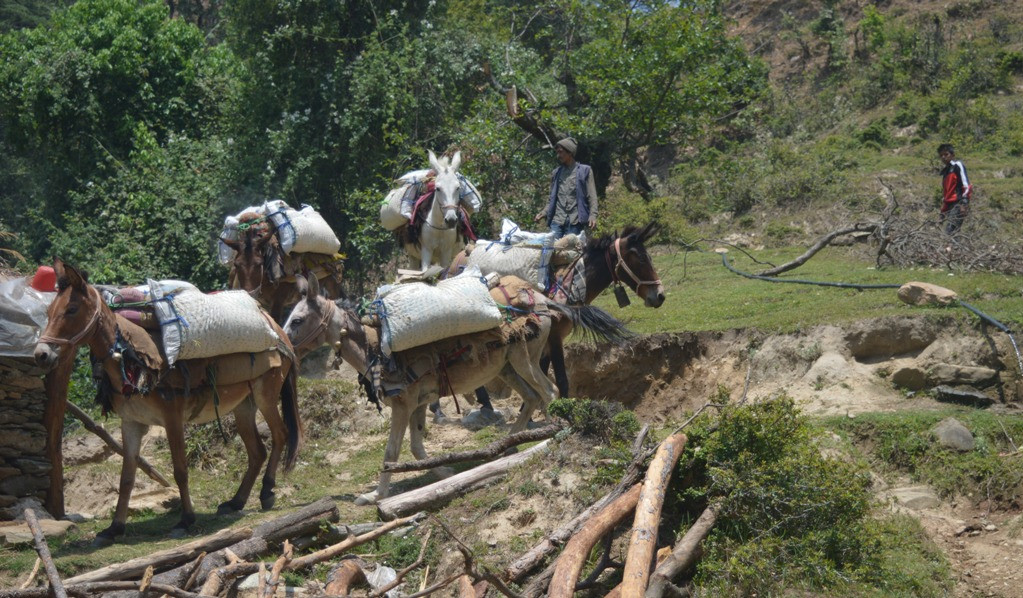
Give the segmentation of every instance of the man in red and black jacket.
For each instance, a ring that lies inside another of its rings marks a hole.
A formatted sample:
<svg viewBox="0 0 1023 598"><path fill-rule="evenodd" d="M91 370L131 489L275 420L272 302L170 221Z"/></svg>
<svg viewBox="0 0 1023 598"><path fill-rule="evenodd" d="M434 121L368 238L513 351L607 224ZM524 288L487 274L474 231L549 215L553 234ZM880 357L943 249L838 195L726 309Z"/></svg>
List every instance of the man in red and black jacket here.
<svg viewBox="0 0 1023 598"><path fill-rule="evenodd" d="M945 224L946 234L953 235L959 231L966 216L972 191L972 187L968 178L965 165L960 161L955 159L955 153L953 147L945 142L938 147L938 155L945 167L941 170L943 195L940 216L940 221Z"/></svg>

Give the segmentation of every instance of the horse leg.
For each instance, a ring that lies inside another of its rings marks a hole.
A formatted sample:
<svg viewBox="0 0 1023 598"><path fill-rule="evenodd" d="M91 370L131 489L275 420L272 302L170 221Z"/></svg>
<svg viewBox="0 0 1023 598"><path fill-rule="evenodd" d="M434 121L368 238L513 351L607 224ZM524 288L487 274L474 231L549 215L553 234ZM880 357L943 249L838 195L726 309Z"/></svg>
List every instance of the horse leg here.
<svg viewBox="0 0 1023 598"><path fill-rule="evenodd" d="M275 495L273 491L276 484L276 476L281 460L283 451L288 439L288 428L284 421L278 408L282 385L274 383L268 384L265 377L254 383L254 394L259 410L267 424L271 435L271 448L264 475L259 496L262 510L270 510L275 505ZM283 383L290 383L286 378Z"/></svg>
<svg viewBox="0 0 1023 598"><path fill-rule="evenodd" d="M399 455L405 432L409 425L410 415L406 402L410 399L406 396L399 396L392 401L391 410L391 423L390 432L384 456L384 462L396 462ZM355 504L361 506L375 503L380 499L388 497L391 473L381 471L377 488L374 492L361 495L356 499Z"/></svg>
<svg viewBox="0 0 1023 598"><path fill-rule="evenodd" d="M416 459L422 460L429 457L425 449L424 441L426 422L426 411L427 405L424 403L418 406L412 413L410 424L410 448L413 455ZM449 477L454 474L454 470L448 467L439 466L432 469L431 472L436 476L441 479Z"/></svg>
<svg viewBox="0 0 1023 598"><path fill-rule="evenodd" d="M424 242L420 249L421 257L420 255L421 271L424 272L429 268L432 262L433 249Z"/></svg>
<svg viewBox="0 0 1023 598"><path fill-rule="evenodd" d="M93 543L95 547L111 546L117 537L124 534L130 498L134 485L142 439L148 430L149 426L138 422L122 419L121 425L122 441L124 452L120 477L118 498L112 522L109 527L98 533Z"/></svg>
<svg viewBox="0 0 1023 598"><path fill-rule="evenodd" d="M173 466L173 474L179 490L182 512L180 521L172 528L170 536L174 538L183 537L196 518L188 487L188 471L184 430L183 416L180 410L181 404L177 399L163 410L165 429Z"/></svg>
<svg viewBox="0 0 1023 598"><path fill-rule="evenodd" d="M232 499L219 505L217 515L224 515L239 511L243 509L249 497L256 478L267 454L265 447L258 434L255 418L256 409L253 398L249 397L237 406L234 411L237 430L245 448L248 459L247 468L240 485Z"/></svg>
<svg viewBox="0 0 1023 598"><path fill-rule="evenodd" d="M541 336L529 342L532 347L512 345L509 349L508 361L515 375L501 377L520 393L524 400L524 406L509 432L513 433L524 430L529 423L532 413L539 404L545 415L547 406L557 395L557 389L547 376L540 369L534 354L545 344Z"/></svg>
<svg viewBox="0 0 1023 598"><path fill-rule="evenodd" d="M569 382L565 366L563 340L561 336L557 334L557 330L553 330L548 339L547 347L548 351L547 356L543 357L540 362L541 371L545 376L548 369L549 365L553 365L555 379L558 391L558 396L566 399L569 395Z"/></svg>

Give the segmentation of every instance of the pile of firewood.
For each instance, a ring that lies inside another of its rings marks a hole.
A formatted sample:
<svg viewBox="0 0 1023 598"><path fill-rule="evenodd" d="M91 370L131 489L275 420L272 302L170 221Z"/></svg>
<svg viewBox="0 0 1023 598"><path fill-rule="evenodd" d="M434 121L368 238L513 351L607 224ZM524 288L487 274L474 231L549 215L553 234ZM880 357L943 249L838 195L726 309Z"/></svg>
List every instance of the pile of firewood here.
<svg viewBox="0 0 1023 598"><path fill-rule="evenodd" d="M377 507L381 518L390 521L347 526L339 525L338 505L325 498L295 512L251 528L230 528L179 546L62 580L59 576L32 510L25 512L49 586L28 589L31 579L18 590L0 590L0 598L33 598L114 594L121 596L217 597L227 595L238 581L257 573L257 597L276 595L283 571L304 571L315 565L334 561L321 595L346 597L353 588L368 586L368 563L347 552L391 532L419 525L428 517L418 559L394 575L390 582L369 588L364 595L383 596L400 586L409 573L424 566L424 553L433 530L441 527L463 555L463 568L426 587L426 574L418 591L402 595L409 598L456 591L461 598L504 595L510 597L571 596L578 590L591 587L608 568L623 568L623 581L608 596L663 596L673 583L700 555L699 546L715 522L717 510L711 505L672 549L655 550L661 511L671 474L684 449L687 436L677 431L653 449L643 450L647 429L642 430L633 447L633 459L618 486L569 522L549 534L500 572L478 563L471 550L440 519L425 515L424 510L463 495L549 448L550 439L510 456L499 456L520 443L553 437L562 427L557 425L508 436L486 448L414 462L385 464L389 471L421 470L459 461L494 459L434 484L383 500ZM615 528L627 522L633 516L625 563L617 564L609 556ZM604 540L604 555L586 579L579 580L591 549ZM532 573L561 547L561 552L542 573ZM313 552L296 556L296 550ZM277 552L274 560L262 560Z"/></svg>

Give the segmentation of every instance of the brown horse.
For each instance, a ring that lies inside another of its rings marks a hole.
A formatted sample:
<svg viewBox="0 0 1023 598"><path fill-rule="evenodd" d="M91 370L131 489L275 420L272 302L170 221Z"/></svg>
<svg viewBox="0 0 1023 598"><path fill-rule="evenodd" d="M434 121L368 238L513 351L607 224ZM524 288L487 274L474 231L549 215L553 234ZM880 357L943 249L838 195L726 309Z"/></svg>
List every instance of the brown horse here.
<svg viewBox="0 0 1023 598"><path fill-rule="evenodd" d="M648 307L659 308L665 300L664 289L645 246L646 242L658 233L660 227L653 221L642 228L627 227L619 234L608 235L588 240L578 259L553 273L547 291L548 296L555 301L569 305L588 305L610 286L627 285ZM574 330L570 319L562 319L556 323L548 340L547 355L541 365L545 373L552 364L560 397L568 397L569 384L564 361L564 340ZM448 272L448 276L457 274L462 264L457 257Z"/></svg>
<svg viewBox="0 0 1023 598"><path fill-rule="evenodd" d="M506 329L517 329L523 332L506 337L492 330L445 339L395 354L404 372L415 370L418 376L396 394L380 397L391 409L391 426L384 461L394 461L398 458L406 429L410 430L411 451L418 460L427 457L423 442L427 405L443 394L468 392L498 377L518 392L524 400L524 407L510 432L523 431L537 406L545 411L547 405L555 396L555 387L539 368L539 361L554 320L565 317L574 319L580 328L607 340L621 339L627 333L621 323L596 307L571 308L545 301L542 296L519 302L520 294L530 287L527 282L515 279L504 286L511 291L505 301L514 305L534 304L530 313L508 310L517 314ZM341 358L365 376L379 351L375 328L363 326L355 313L319 296L315 280L310 280L307 287L300 287L305 299L297 304L284 325L299 354L325 344L333 346ZM382 472L376 491L359 497L357 504L368 504L388 495L390 473Z"/></svg>
<svg viewBox="0 0 1023 598"><path fill-rule="evenodd" d="M282 328L270 322L280 339L276 351L269 351L267 365L246 377L244 369L257 355L243 354L239 370L202 375L203 360L187 360L193 364L190 388L181 392L182 369L167 370L157 347L146 331L111 311L81 272L55 259L54 267L58 278L58 293L48 311L48 322L33 356L42 368L53 368L64 352L72 352L81 344L88 344L93 360L102 366L101 396L109 399L110 407L120 416L124 452L117 505L111 525L97 535L96 545L107 545L124 532L142 438L152 424L164 427L171 453L174 477L179 489L182 507L181 521L172 529L172 536L182 536L196 519L189 495L184 423L208 423L223 413L235 412L238 432L247 451L248 467L234 496L218 508L218 515L243 509L267 454L257 432L255 415L258 408L270 428L272 444L260 494L261 507L267 510L273 506L276 474L285 447L284 468L288 472L295 464L302 434L297 405L297 360ZM284 415L277 410L280 401Z"/></svg>
<svg viewBox="0 0 1023 598"><path fill-rule="evenodd" d="M283 323L288 308L300 300L295 281L297 274L315 273L321 283L321 287L331 299L341 297L340 284L342 269L335 257L319 254L297 254L285 255L279 244L273 222L254 212L241 215L240 222L244 227L238 240L221 239L224 243L236 251L229 275L229 288L246 290L268 311L276 322Z"/></svg>

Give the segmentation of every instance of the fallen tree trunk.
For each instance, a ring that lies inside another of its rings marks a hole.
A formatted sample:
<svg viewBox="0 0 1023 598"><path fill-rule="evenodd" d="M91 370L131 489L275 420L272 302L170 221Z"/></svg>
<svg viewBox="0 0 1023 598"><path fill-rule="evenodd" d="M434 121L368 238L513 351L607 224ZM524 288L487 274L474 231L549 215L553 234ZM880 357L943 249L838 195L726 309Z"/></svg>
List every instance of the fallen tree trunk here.
<svg viewBox="0 0 1023 598"><path fill-rule="evenodd" d="M646 589L652 563L656 550L657 535L664 498L674 468L683 451L687 438L685 434L677 433L664 440L659 446L647 471L636 509L634 522L624 568L621 592L623 596L641 596Z"/></svg>
<svg viewBox="0 0 1023 598"><path fill-rule="evenodd" d="M441 466L469 461L486 460L500 456L509 448L525 443L550 438L564 427L560 425L553 425L533 430L527 430L507 436L486 447L476 450L437 456L423 460L401 463L385 462L383 466L383 472L404 472L430 469Z"/></svg>
<svg viewBox="0 0 1023 598"><path fill-rule="evenodd" d="M381 518L387 520L423 510L444 502L462 494L470 487L482 481L505 473L513 467L524 462L546 449L550 441L546 440L528 450L490 462L421 488L381 500L378 504L378 512Z"/></svg>
<svg viewBox="0 0 1023 598"><path fill-rule="evenodd" d="M79 575L65 580L68 585L105 581L127 580L137 578L150 566L156 569L168 567L189 561L185 568L192 569L191 563L200 553L214 551L235 544L252 536L254 532L249 528L234 529L230 528L176 547L133 559L123 563L118 563Z"/></svg>
<svg viewBox="0 0 1023 598"><path fill-rule="evenodd" d="M665 562L658 566L652 575L644 598L662 598L673 580L694 564L699 557L700 553L701 542L710 532L717 519L719 509L719 505L712 505L707 507L688 531L673 549L671 554Z"/></svg>
<svg viewBox="0 0 1023 598"><path fill-rule="evenodd" d="M112 450L123 458L124 454L123 448L103 427L98 424L84 411L73 403L68 401L67 408L74 416L80 420L85 428L103 440ZM165 487L170 487L171 483L143 457L140 454L137 458L139 468L152 479Z"/></svg>
<svg viewBox="0 0 1023 598"><path fill-rule="evenodd" d="M64 584L60 578L53 561L44 535L42 531L35 513L32 509L29 508L24 510L24 514L25 521L33 537L33 542L39 558L43 563L46 574L50 584L50 591L55 598L66 598L67 595L64 589Z"/></svg>
<svg viewBox="0 0 1023 598"><path fill-rule="evenodd" d="M124 581L102 581L66 587L67 595L79 598L94 598L98 595L107 592L138 591L142 582ZM150 584L146 590L152 595L165 594L174 598L208 598L195 593L184 591L177 587L160 584ZM0 590L0 598L50 598L49 588L33 588L24 590Z"/></svg>
<svg viewBox="0 0 1023 598"><path fill-rule="evenodd" d="M871 232L877 228L877 224L867 224L857 223L856 225L835 231L828 234L823 237L802 255L791 261L771 269L760 272L758 276L776 276L787 271L792 270L804 264L818 252L836 238L843 235L855 232Z"/></svg>
<svg viewBox="0 0 1023 598"><path fill-rule="evenodd" d="M251 537L209 554L202 561L196 570L190 563L155 576L154 582L180 587L183 587L190 576L194 575L194 583L201 586L213 570L228 564L228 550L239 558L248 559L275 549L282 542L286 539L313 533L325 523L338 521L339 515L337 505L330 498L324 498L294 512L256 526L252 531Z"/></svg>
<svg viewBox="0 0 1023 598"><path fill-rule="evenodd" d="M639 498L642 485L637 484L598 513L576 534L568 542L556 562L548 593L549 598L572 598L582 568L591 550L602 537L609 533L635 509Z"/></svg>

